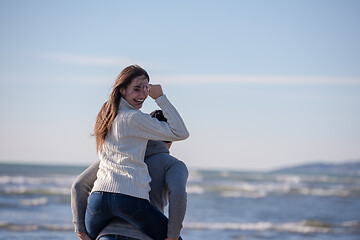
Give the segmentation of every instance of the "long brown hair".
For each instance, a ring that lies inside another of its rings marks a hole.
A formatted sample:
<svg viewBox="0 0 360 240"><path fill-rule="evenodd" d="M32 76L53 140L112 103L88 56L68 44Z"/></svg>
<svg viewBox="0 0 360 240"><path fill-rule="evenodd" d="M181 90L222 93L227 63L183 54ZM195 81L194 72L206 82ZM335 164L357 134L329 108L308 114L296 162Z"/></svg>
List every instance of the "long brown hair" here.
<svg viewBox="0 0 360 240"><path fill-rule="evenodd" d="M97 152L101 149L107 134L110 130L113 121L117 115L117 111L119 106L122 94L121 95L120 89L124 89L131 83L134 78L141 76L145 76L149 81L150 79L148 73L138 65L131 65L122 70L116 79L111 93L108 101L104 103L99 113L98 113L94 129L94 133L96 140Z"/></svg>

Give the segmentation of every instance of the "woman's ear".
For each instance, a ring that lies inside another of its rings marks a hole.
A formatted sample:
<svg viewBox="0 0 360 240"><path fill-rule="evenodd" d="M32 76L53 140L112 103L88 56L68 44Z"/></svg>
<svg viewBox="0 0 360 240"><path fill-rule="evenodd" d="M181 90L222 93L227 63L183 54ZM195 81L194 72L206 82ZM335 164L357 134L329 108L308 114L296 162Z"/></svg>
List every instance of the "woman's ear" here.
<svg viewBox="0 0 360 240"><path fill-rule="evenodd" d="M126 89L122 88L121 87L120 92L123 96L125 94L125 90Z"/></svg>

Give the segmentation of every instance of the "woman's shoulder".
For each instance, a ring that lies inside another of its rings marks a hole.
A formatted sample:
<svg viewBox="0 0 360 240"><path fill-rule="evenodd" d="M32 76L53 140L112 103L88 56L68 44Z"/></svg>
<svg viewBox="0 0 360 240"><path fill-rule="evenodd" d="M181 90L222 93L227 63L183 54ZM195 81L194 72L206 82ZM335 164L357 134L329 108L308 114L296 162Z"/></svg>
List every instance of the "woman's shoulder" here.
<svg viewBox="0 0 360 240"><path fill-rule="evenodd" d="M121 121L127 123L127 124L131 124L135 122L139 122L146 121L152 117L148 114L136 109L127 109L129 110L121 111L119 112L117 116L117 121Z"/></svg>

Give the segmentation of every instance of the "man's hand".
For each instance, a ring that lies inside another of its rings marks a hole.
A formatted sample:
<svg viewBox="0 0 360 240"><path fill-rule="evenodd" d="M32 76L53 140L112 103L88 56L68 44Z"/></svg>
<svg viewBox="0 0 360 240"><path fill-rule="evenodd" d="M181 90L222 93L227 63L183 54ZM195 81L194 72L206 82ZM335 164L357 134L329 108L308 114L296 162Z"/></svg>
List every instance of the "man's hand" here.
<svg viewBox="0 0 360 240"><path fill-rule="evenodd" d="M91 240L89 236L88 236L86 232L78 232L77 234L80 239L81 240Z"/></svg>

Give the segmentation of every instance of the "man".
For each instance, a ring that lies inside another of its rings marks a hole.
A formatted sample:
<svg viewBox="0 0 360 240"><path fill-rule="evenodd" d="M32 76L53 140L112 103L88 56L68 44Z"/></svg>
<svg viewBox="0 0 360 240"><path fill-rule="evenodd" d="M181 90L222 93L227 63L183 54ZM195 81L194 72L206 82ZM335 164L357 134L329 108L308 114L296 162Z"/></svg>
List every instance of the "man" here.
<svg viewBox="0 0 360 240"><path fill-rule="evenodd" d="M145 155L145 160L152 180L150 183L151 190L149 194L151 203L162 212L169 201L168 239L178 239L185 214L187 197L186 190L186 183L188 176L188 171L185 164L169 154L169 149L172 142L149 141ZM86 240L91 239L86 235L85 224L85 214L88 197L90 193L98 171L99 161L92 165L87 169L77 178L72 186L71 193L71 204L73 216L73 221L75 226L75 230L81 240ZM130 224L121 219L116 219L106 226L98 236L98 240L112 239L121 240L125 239L132 240L152 240L150 238L134 227ZM161 121L167 121L160 111L154 111L151 115L157 118Z"/></svg>

